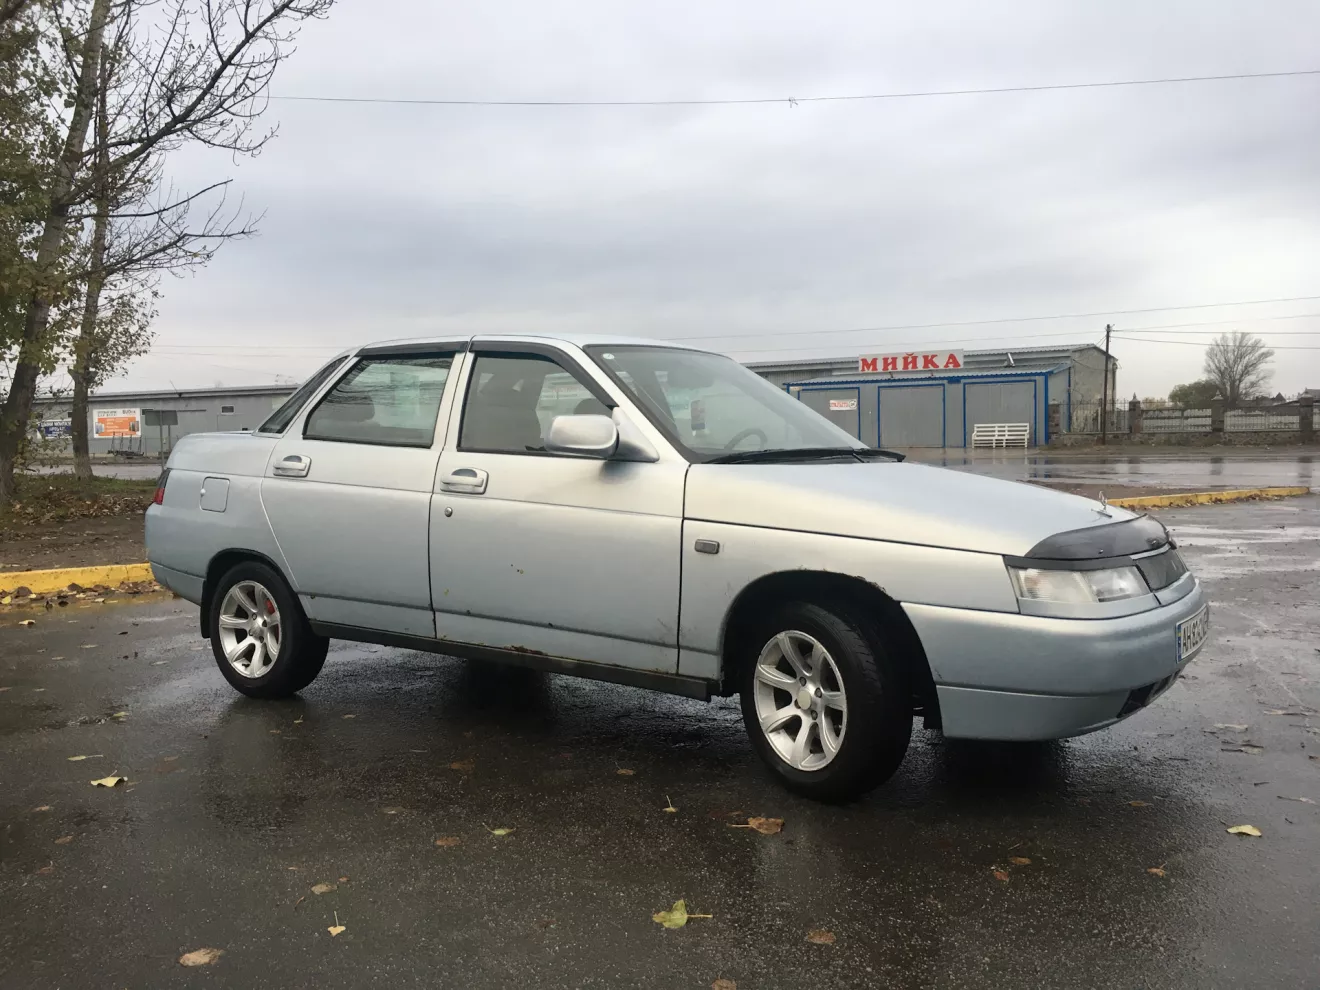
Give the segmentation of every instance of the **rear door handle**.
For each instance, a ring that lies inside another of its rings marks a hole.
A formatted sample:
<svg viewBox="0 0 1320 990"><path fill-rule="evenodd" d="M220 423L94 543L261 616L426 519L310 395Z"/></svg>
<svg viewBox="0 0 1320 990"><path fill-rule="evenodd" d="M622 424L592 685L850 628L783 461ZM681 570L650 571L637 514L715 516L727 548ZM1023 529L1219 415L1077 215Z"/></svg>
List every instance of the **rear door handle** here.
<svg viewBox="0 0 1320 990"><path fill-rule="evenodd" d="M311 459L303 455L291 454L276 462L273 468L273 475L283 477L306 477L310 471Z"/></svg>
<svg viewBox="0 0 1320 990"><path fill-rule="evenodd" d="M488 478L488 473L484 470L472 468L457 468L441 480L440 489L446 492L472 494L484 494L487 488Z"/></svg>

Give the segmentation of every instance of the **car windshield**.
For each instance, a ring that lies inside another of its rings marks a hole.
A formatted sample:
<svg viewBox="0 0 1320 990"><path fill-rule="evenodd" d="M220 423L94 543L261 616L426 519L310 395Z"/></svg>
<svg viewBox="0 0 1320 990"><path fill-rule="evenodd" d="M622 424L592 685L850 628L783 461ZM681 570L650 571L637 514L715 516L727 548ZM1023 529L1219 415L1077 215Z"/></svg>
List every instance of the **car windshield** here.
<svg viewBox="0 0 1320 990"><path fill-rule="evenodd" d="M744 452L867 449L852 436L734 360L720 355L687 349L630 345L588 347L588 353L648 414L653 423L693 460L709 461Z"/></svg>

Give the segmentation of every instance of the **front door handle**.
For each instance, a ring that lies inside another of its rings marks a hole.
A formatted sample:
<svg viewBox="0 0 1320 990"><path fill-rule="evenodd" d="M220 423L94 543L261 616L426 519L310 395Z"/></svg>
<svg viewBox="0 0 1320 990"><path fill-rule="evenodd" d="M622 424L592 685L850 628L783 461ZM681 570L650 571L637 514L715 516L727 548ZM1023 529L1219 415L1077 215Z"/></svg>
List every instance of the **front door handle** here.
<svg viewBox="0 0 1320 990"><path fill-rule="evenodd" d="M440 486L442 491L455 493L476 494L484 494L487 488L488 478L488 473L484 470L472 468L457 468L442 479Z"/></svg>
<svg viewBox="0 0 1320 990"><path fill-rule="evenodd" d="M302 455L290 454L275 463L273 470L274 476L287 477L307 477L311 464L311 458Z"/></svg>

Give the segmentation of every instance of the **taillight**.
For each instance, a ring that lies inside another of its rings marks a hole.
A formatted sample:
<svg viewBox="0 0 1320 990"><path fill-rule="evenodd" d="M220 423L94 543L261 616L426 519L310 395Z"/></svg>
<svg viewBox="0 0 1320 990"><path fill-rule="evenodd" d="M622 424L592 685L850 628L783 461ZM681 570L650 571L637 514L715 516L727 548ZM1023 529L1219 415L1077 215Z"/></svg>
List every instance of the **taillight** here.
<svg viewBox="0 0 1320 990"><path fill-rule="evenodd" d="M164 469L159 477L156 489L153 498L153 504L158 505L163 504L166 486L170 472L169 469Z"/></svg>

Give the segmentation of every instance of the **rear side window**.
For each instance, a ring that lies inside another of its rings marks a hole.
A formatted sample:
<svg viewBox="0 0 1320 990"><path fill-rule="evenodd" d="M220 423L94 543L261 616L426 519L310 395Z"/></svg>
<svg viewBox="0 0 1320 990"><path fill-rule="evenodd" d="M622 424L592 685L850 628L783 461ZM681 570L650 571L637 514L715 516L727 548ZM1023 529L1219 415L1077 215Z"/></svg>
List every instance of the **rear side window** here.
<svg viewBox="0 0 1320 990"><path fill-rule="evenodd" d="M322 399L308 417L304 433L308 439L397 446L430 447L433 443L439 408L454 356L450 353L424 356L370 357L360 360Z"/></svg>
<svg viewBox="0 0 1320 990"><path fill-rule="evenodd" d="M258 432L267 433L283 433L305 404L343 364L347 358L341 357L330 362L305 381L261 426Z"/></svg>

